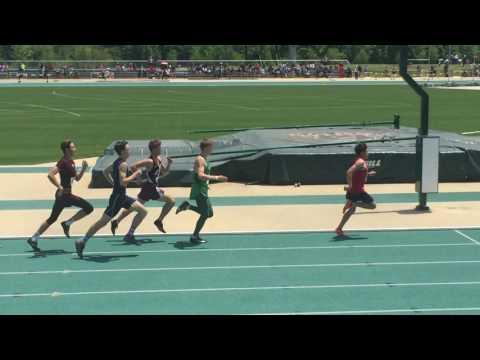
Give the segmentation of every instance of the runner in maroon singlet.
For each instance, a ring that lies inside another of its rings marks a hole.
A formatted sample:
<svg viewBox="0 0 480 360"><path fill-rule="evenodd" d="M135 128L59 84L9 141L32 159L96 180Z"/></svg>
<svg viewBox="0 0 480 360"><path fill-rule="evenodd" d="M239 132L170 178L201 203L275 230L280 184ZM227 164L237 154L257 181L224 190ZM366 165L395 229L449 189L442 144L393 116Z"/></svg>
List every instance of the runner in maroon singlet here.
<svg viewBox="0 0 480 360"><path fill-rule="evenodd" d="M362 143L355 146L355 152L357 156L353 164L347 171L347 180L348 186L345 187L347 201L343 211L344 213L339 225L335 231L338 236L344 236L343 227L354 213L357 206L366 209L375 209L376 205L373 198L365 191L365 186L368 176L372 176L376 174L375 170L369 172L367 163L368 155L367 145Z"/></svg>
<svg viewBox="0 0 480 360"><path fill-rule="evenodd" d="M163 160L161 156L161 141L157 139L149 141L149 149L151 153L149 158L139 161L131 166L131 170L135 171L142 168L146 170L140 192L137 197L137 200L143 204L151 200L163 201L165 204L162 209L161 213L154 223L158 230L166 234L163 224L163 220L175 205L175 199L167 194L166 194L164 189L158 187L159 178L166 176L169 172L172 161L171 159L167 157L167 164L163 165ZM127 209L122 212L118 218L111 221L111 230L114 235L120 222L131 213L131 209Z"/></svg>
<svg viewBox="0 0 480 360"><path fill-rule="evenodd" d="M76 221L81 219L93 211L93 206L87 201L80 197L73 195L71 190L73 180L80 181L84 174L88 166L87 162L83 160L81 172L77 174L73 157L76 151L76 145L70 140L66 140L60 144L64 155L48 173L48 180L57 188L54 205L50 216L39 228L32 237L27 240L28 243L36 253L41 251L38 247L38 241L40 237L56 220L65 207L69 207L73 206L81 208L73 217L61 223L64 232L67 237L70 237L69 231L72 224ZM60 174L60 184L55 175Z"/></svg>

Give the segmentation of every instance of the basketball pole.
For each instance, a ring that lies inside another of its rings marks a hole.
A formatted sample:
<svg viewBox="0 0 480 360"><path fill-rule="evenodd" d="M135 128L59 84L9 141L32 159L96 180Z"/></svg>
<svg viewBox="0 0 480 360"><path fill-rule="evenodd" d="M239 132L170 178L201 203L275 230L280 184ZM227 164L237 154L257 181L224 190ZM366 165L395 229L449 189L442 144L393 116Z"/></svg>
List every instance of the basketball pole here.
<svg viewBox="0 0 480 360"><path fill-rule="evenodd" d="M421 122L418 130L417 145L417 150L416 154L417 160L417 167L416 176L417 184L420 184L422 179L422 137L428 136L429 126L429 97L426 91L412 78L408 72L408 45L402 45L400 48L400 56L399 69L400 74L406 83L420 96L421 102ZM427 205L427 193L422 193L419 189L419 203L415 209L419 211L427 211L430 209Z"/></svg>

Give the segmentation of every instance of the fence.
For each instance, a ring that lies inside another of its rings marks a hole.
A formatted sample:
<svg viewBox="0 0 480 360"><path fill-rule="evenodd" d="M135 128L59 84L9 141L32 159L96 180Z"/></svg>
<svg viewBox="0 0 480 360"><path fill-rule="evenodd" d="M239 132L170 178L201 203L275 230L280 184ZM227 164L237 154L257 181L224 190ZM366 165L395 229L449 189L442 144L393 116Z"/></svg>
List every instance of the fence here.
<svg viewBox="0 0 480 360"><path fill-rule="evenodd" d="M0 61L0 79L15 78L22 74L27 78L40 78L43 74L40 66L45 66L49 78L62 79L69 78L73 79L98 78L185 78L197 79L222 78L269 78L273 77L294 78L337 78L346 77L395 78L399 77L397 64L366 64L354 65L345 60L307 59L295 60L282 59L278 60L259 60L255 61L235 60L172 60L151 62L143 60L124 60L120 61L108 60L88 60L76 61L60 60L14 61ZM480 65L476 64L462 65L451 65L423 63L417 60L412 60L408 70L413 76L430 78L459 76L468 77L480 77ZM24 71L18 68L23 63L26 67Z"/></svg>

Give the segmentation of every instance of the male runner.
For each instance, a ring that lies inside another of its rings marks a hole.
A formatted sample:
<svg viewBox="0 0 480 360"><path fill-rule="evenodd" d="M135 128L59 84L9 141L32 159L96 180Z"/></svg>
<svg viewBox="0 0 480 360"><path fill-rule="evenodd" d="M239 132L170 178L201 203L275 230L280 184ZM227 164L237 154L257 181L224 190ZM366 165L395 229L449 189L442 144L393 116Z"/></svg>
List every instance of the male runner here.
<svg viewBox="0 0 480 360"><path fill-rule="evenodd" d="M172 161L171 159L167 157L167 166L163 165L161 154L161 140L155 139L149 142L149 149L151 153L149 158L139 161L131 166L132 171L136 171L138 169L146 169L146 181L142 184L140 193L138 194L137 199L140 203L144 204L151 200L164 201L165 203L160 214L158 219L154 223L158 230L166 234L166 232L163 226L163 220L173 207L175 204L175 199L165 193L164 189L159 188L158 185L159 178L168 175ZM114 235L120 222L132 212L132 209L127 209L122 212L118 218L111 221L111 230Z"/></svg>
<svg viewBox="0 0 480 360"><path fill-rule="evenodd" d="M190 195L190 199L195 200L198 206L191 205L188 201L184 201L177 209L176 214L186 210L191 210L197 212L200 216L196 224L193 234L190 239L191 242L195 244L207 243L207 241L200 238L199 234L207 219L213 216L213 210L208 195L208 185L210 180L224 182L228 181L228 178L222 175L218 175L214 176L210 175L210 166L207 157L213 152L213 141L206 139L201 141L200 146L201 154L196 157L194 164L194 172Z"/></svg>
<svg viewBox="0 0 480 360"><path fill-rule="evenodd" d="M138 213L133 219L131 227L124 240L130 242L135 241L133 234L135 230L140 224L146 216L147 212L143 204L126 195L126 188L128 184L136 179L141 174L141 170L137 170L127 177L128 166L126 161L130 154L129 146L127 141L123 140L115 143L114 148L119 157L115 160L113 164L108 167L104 170L104 174L109 181L113 184L113 190L109 200L109 204L101 218L97 222L92 225L83 238L76 241L75 245L78 256L83 259L83 251L88 240L103 227L123 208L127 209L131 208Z"/></svg>
<svg viewBox="0 0 480 360"><path fill-rule="evenodd" d="M69 233L70 227L74 222L81 219L93 211L92 205L87 201L79 197L72 194L72 180L80 181L84 174L88 166L87 162L83 160L81 172L77 174L73 158L76 151L76 145L70 140L66 140L61 143L61 149L64 155L49 172L48 177L49 181L57 188L54 205L50 216L39 228L32 237L26 240L35 252L41 252L38 246L38 241L40 237L56 220L65 207L69 207L73 206L81 208L73 217L61 223L64 232L67 237L70 237ZM60 184L55 176L60 173Z"/></svg>
<svg viewBox="0 0 480 360"><path fill-rule="evenodd" d="M344 236L343 227L354 213L357 206L366 209L375 209L376 205L372 197L365 191L364 186L368 176L373 176L377 173L374 170L369 172L366 160L368 159L368 151L367 146L364 142L355 146L356 159L351 167L347 171L347 179L348 187L343 188L347 191L346 196L347 201L343 210L344 214L339 225L335 231L338 236Z"/></svg>
<svg viewBox="0 0 480 360"><path fill-rule="evenodd" d="M26 69L26 65L24 63L20 63L19 66L19 71L17 77L18 75L18 83L21 83L21 81L25 75Z"/></svg>

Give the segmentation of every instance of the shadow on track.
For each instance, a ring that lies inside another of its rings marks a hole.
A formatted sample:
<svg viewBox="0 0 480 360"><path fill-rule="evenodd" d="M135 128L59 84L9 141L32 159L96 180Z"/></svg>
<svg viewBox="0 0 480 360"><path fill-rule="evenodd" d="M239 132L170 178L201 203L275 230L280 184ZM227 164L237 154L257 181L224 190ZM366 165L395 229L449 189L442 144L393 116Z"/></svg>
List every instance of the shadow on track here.
<svg viewBox="0 0 480 360"><path fill-rule="evenodd" d="M356 235L348 235L338 236L339 235L332 237L331 243L332 241L334 242L352 240L368 240L369 238Z"/></svg>
<svg viewBox="0 0 480 360"><path fill-rule="evenodd" d="M354 216L369 214L392 213L395 213L401 215L418 215L422 214L429 213L429 211L420 211L413 209L407 209L405 210L399 210L379 211L373 211L357 212Z"/></svg>
<svg viewBox="0 0 480 360"><path fill-rule="evenodd" d="M174 243L168 243L172 245L177 249L178 249L182 250L192 248L197 248L198 246L205 245L203 244L195 244L189 241L178 241Z"/></svg>
<svg viewBox="0 0 480 360"><path fill-rule="evenodd" d="M39 253L36 253L32 251L29 252L33 255L28 258L32 259L39 258L44 258L48 256L57 255L65 255L74 253L71 251L66 251L62 249L56 249L52 250L43 250Z"/></svg>
<svg viewBox="0 0 480 360"><path fill-rule="evenodd" d="M122 258L134 258L139 256L137 254L121 255L89 255L85 254L83 259L84 261L88 261L100 263L106 263L119 260ZM78 257L74 259L76 260L80 260Z"/></svg>
<svg viewBox="0 0 480 360"><path fill-rule="evenodd" d="M143 239L137 239L137 240L133 242L127 242L122 240L124 239L119 239L121 240L110 240L110 242L114 242L113 241L117 242L116 244L112 244L112 246L129 246L133 245L137 246L141 246L145 244L165 243L167 241L163 240Z"/></svg>

